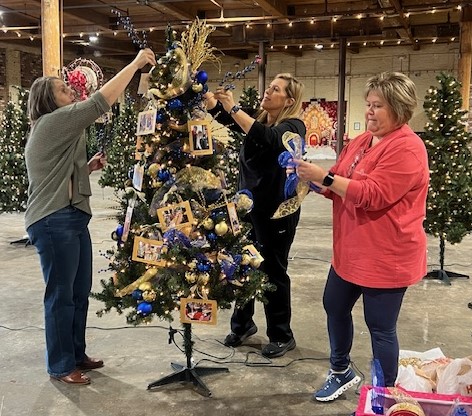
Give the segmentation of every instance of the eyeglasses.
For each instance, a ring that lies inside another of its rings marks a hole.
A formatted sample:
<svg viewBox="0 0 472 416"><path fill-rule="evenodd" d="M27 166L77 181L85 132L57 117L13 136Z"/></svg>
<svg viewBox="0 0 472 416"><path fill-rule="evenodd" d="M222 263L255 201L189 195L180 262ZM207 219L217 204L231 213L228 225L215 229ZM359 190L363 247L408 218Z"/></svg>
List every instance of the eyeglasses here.
<svg viewBox="0 0 472 416"><path fill-rule="evenodd" d="M365 154L365 149L363 148L361 148L355 156L352 163L349 167L346 177L350 179L356 167L360 162L363 158Z"/></svg>

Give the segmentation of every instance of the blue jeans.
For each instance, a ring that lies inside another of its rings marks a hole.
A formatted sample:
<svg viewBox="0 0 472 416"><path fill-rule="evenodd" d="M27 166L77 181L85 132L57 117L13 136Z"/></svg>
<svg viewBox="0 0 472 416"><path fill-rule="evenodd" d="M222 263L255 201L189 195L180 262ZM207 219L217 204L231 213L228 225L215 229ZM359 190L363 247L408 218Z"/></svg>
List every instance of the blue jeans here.
<svg viewBox="0 0 472 416"><path fill-rule="evenodd" d="M44 279L46 286L44 298L45 330L47 353L47 370L50 375L60 377L70 374L85 357L85 335L89 298L92 282L92 250L88 224L90 220L90 215L72 206L67 206L31 225L27 231L31 242L36 248L39 255Z"/></svg>
<svg viewBox="0 0 472 416"><path fill-rule="evenodd" d="M363 296L364 318L370 333L373 354L373 358L379 359L384 375L386 386L393 386L398 372L398 365L399 347L396 329L396 325L406 288L384 289L369 288L356 285L343 280L331 266L325 288L323 302L327 316L328 330L331 350L330 357L331 368L336 371L341 371L347 368L350 362L350 352L353 340L353 328L352 311L353 307L361 295Z"/></svg>

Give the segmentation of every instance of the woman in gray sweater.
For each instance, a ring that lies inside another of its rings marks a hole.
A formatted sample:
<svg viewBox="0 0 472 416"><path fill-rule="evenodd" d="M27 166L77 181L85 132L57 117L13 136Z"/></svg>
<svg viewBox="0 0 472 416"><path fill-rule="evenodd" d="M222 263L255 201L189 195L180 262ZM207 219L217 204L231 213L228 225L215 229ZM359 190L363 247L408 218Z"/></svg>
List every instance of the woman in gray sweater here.
<svg viewBox="0 0 472 416"><path fill-rule="evenodd" d="M92 215L89 203L91 189L88 175L93 171L102 168L106 160L104 154L98 153L87 163L84 130L109 109L130 82L136 71L147 64L156 65L155 55L149 48L139 52L133 61L89 98L81 102L75 102L73 91L58 77L40 77L33 82L30 91L28 106L31 129L26 145L25 156L29 182L27 209L25 215L25 224L30 240L39 253L44 280L46 285L44 299L47 358L47 371L53 379L70 384L89 384L91 379L81 371L103 367L103 361L88 357L85 352L85 334L88 306L88 298L92 284L92 250L88 224Z"/></svg>

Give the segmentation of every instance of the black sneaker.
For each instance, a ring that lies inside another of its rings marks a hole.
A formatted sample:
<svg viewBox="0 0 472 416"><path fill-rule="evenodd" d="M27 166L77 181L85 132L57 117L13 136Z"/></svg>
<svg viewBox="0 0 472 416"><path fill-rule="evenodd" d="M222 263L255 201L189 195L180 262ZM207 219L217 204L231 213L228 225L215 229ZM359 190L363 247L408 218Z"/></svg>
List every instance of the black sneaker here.
<svg viewBox="0 0 472 416"><path fill-rule="evenodd" d="M237 334L233 332L230 332L226 337L224 341L224 345L230 347L236 347L241 345L244 340L253 335L257 332L258 328L254 323L244 334L240 335Z"/></svg>
<svg viewBox="0 0 472 416"><path fill-rule="evenodd" d="M292 350L296 347L296 342L292 337L288 342L284 343L280 342L271 342L263 348L261 352L263 356L270 358L280 357L284 355L287 351Z"/></svg>

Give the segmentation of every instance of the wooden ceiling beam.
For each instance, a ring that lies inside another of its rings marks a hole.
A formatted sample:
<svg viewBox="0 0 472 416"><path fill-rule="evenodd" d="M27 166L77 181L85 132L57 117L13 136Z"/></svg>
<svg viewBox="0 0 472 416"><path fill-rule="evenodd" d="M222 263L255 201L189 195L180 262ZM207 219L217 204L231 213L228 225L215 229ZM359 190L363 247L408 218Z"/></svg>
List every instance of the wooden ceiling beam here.
<svg viewBox="0 0 472 416"><path fill-rule="evenodd" d="M287 17L287 6L286 1L276 0L258 0L257 3L262 10L269 15L272 15L276 17Z"/></svg>

